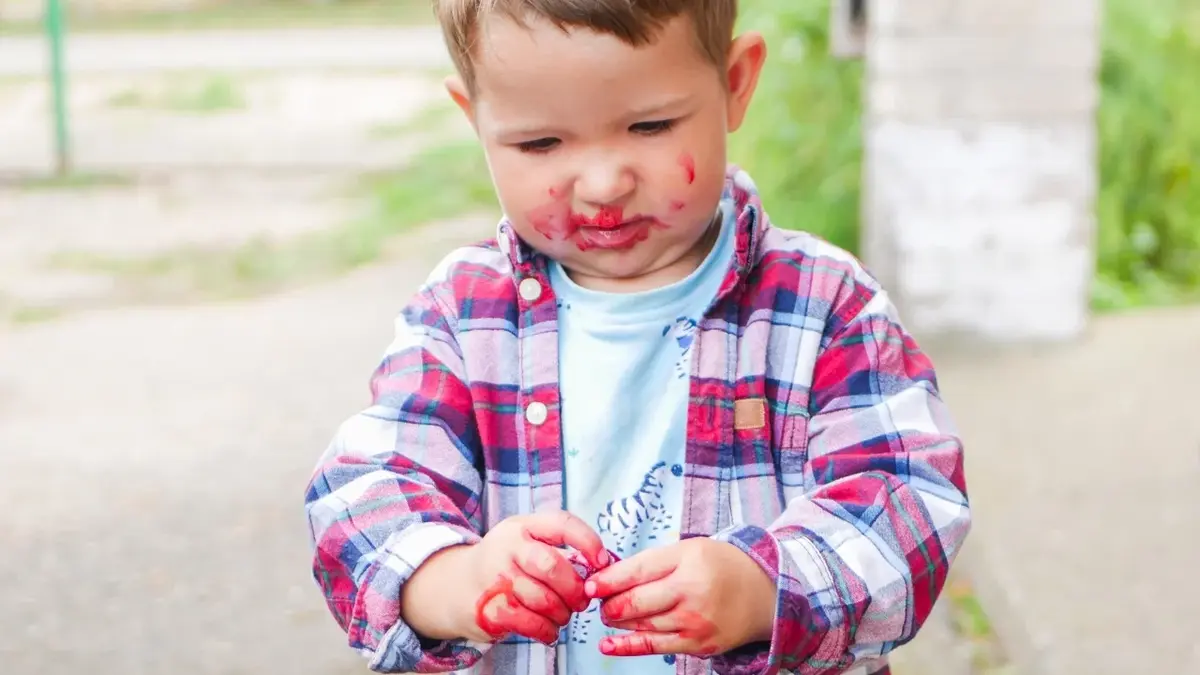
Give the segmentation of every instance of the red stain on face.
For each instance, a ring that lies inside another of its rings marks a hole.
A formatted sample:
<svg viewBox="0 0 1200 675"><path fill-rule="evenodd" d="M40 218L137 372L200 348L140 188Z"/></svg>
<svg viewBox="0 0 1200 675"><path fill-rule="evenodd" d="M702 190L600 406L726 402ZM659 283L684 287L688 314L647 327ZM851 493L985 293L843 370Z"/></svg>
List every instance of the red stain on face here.
<svg viewBox="0 0 1200 675"><path fill-rule="evenodd" d="M685 152L679 157L678 162L683 169L685 174L686 182L690 185L694 183L696 175L695 161L691 154Z"/></svg>
<svg viewBox="0 0 1200 675"><path fill-rule="evenodd" d="M672 200L670 204L670 208L673 212L677 212L682 210L686 207L686 203L681 200Z"/></svg>
<svg viewBox="0 0 1200 675"><path fill-rule="evenodd" d="M590 216L573 211L567 201L558 199L559 192L552 187L549 192L557 198L554 202L532 210L526 215L535 232L552 241L563 241L572 240L581 251L600 249L622 250L630 248L648 238L652 226L665 226L657 218L640 215L626 217L622 206L605 206Z"/></svg>

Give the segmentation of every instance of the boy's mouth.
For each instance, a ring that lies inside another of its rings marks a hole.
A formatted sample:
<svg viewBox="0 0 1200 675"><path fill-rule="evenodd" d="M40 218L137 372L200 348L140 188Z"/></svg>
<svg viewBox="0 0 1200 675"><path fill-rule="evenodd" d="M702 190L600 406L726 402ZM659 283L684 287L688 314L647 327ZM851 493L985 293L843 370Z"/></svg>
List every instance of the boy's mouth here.
<svg viewBox="0 0 1200 675"><path fill-rule="evenodd" d="M583 251L596 249L617 250L622 250L630 248L648 238L651 226L656 222L653 218L640 216L612 225L582 225L576 230L578 248Z"/></svg>
<svg viewBox="0 0 1200 675"><path fill-rule="evenodd" d="M580 251L597 250L621 250L628 249L648 238L652 227L665 227L664 223L652 216L642 214L626 217L623 209L619 205L602 208L592 215L586 215L564 208L557 213L535 214L531 219L534 229L551 240L573 240Z"/></svg>

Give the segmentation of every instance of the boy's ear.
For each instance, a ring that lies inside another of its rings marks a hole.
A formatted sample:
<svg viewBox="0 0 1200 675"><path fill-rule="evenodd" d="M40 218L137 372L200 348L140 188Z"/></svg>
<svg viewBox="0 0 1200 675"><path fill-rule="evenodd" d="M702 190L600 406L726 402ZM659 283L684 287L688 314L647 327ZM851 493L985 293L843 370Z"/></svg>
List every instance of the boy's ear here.
<svg viewBox="0 0 1200 675"><path fill-rule="evenodd" d="M763 36L756 32L748 32L735 38L731 46L727 63L728 101L727 127L729 132L736 131L742 124L757 85L767 54L767 48Z"/></svg>
<svg viewBox="0 0 1200 675"><path fill-rule="evenodd" d="M460 75L455 74L447 77L444 81L444 85L449 95L454 102L463 112L474 128L475 122L472 104L469 92Z"/></svg>

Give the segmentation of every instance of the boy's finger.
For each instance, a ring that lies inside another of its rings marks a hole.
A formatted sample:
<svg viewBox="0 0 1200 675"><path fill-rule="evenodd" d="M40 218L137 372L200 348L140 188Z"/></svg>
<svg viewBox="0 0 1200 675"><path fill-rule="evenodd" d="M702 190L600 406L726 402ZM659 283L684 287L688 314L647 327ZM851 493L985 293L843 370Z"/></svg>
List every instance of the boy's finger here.
<svg viewBox="0 0 1200 675"><path fill-rule="evenodd" d="M599 646L600 652L608 656L623 656L628 657L658 654L674 654L687 653L688 641L676 633L637 632L614 636L609 636L602 639Z"/></svg>
<svg viewBox="0 0 1200 675"><path fill-rule="evenodd" d="M508 597L497 597L483 607L477 621L483 629L497 639L511 633L530 638L549 645L558 639L558 629L547 619L519 603L510 602Z"/></svg>
<svg viewBox="0 0 1200 675"><path fill-rule="evenodd" d="M573 611L583 611L590 603L590 598L585 594L583 580L560 550L539 542L530 542L519 551L515 557L516 564L524 573L546 586Z"/></svg>
<svg viewBox="0 0 1200 675"><path fill-rule="evenodd" d="M571 612L561 595L530 575L517 575L513 582L513 593L521 604L530 610L545 617L558 626L565 625L570 617Z"/></svg>
<svg viewBox="0 0 1200 675"><path fill-rule="evenodd" d="M681 599L679 591L669 583L659 582L650 582L624 591L610 597L600 605L601 617L605 624L612 626L612 622L633 620L652 616L668 612L679 604Z"/></svg>
<svg viewBox="0 0 1200 675"><path fill-rule="evenodd" d="M593 568L600 569L608 566L611 562L600 536L582 520L567 511L561 511L532 518L527 521L526 531L532 538L555 547L568 546L579 551Z"/></svg>
<svg viewBox="0 0 1200 675"><path fill-rule="evenodd" d="M637 586L662 579L675 570L678 562L678 553L674 545L649 550L618 562L592 575L585 584L585 590L591 598L607 598L626 591Z"/></svg>

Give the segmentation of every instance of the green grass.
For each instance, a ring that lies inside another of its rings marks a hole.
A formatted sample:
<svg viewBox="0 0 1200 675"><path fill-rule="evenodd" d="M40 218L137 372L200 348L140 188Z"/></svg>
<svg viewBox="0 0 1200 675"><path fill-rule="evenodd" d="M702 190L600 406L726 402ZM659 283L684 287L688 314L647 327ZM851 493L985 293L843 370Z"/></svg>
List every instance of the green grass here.
<svg viewBox="0 0 1200 675"><path fill-rule="evenodd" d="M425 0L345 0L326 2L305 2L294 0L229 0L212 6L183 11L153 11L113 13L105 15L89 15L76 12L68 17L68 29L74 33L133 31L157 32L187 30L316 27L370 25L407 25L431 22L433 17L429 2ZM45 29L37 22L0 23L0 36L37 33Z"/></svg>
<svg viewBox="0 0 1200 675"><path fill-rule="evenodd" d="M123 174L96 172L72 172L62 176L58 175L38 176L18 179L15 184L18 189L47 191L54 190L77 190L100 189L118 187L125 187L133 184L134 178Z"/></svg>
<svg viewBox="0 0 1200 675"><path fill-rule="evenodd" d="M1001 671L1007 666L1007 661L988 615L970 585L964 580L952 574L943 591L944 599L950 603L949 611L955 633L970 646L973 671L979 673L992 673Z"/></svg>
<svg viewBox="0 0 1200 675"><path fill-rule="evenodd" d="M109 106L117 108L132 108L153 109L195 114L214 114L244 109L248 104L239 81L227 75L207 75L197 79L175 78L162 90L129 89L119 92L108 100Z"/></svg>
<svg viewBox="0 0 1200 675"><path fill-rule="evenodd" d="M122 295L137 300L168 301L246 297L336 276L385 257L392 238L416 226L474 211L498 211L481 149L473 140L462 140L424 150L406 168L365 177L358 187L372 201L371 213L335 229L313 233L284 241L256 240L235 249L187 247L148 257L124 258L85 252L62 252L47 262L52 267L111 276L117 279Z"/></svg>

